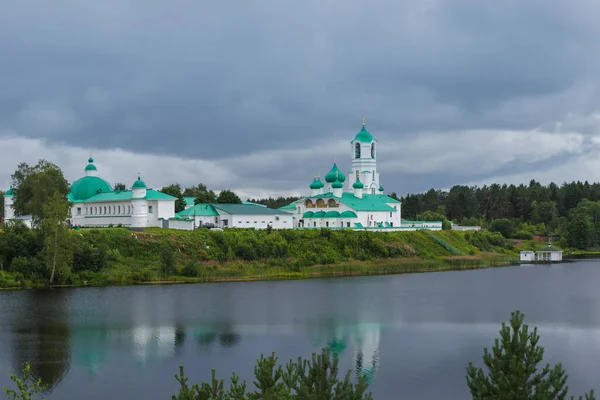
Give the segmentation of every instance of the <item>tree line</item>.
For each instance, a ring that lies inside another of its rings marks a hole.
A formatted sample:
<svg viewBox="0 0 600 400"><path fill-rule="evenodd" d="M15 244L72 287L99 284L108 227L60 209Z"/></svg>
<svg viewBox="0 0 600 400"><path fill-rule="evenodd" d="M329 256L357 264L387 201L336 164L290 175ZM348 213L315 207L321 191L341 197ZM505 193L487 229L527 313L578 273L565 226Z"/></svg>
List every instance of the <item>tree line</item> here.
<svg viewBox="0 0 600 400"><path fill-rule="evenodd" d="M216 370L212 369L211 381L200 384L190 384L182 365L175 377L180 388L171 400L223 400L227 399L248 400L256 399L275 400L374 400L368 389L369 384L366 376L359 372L352 380L352 370L347 371L342 378L339 374L339 355L326 347L321 353L315 353L308 359L291 360L282 367L274 353L267 357L263 355L257 361L254 371L253 387L249 387L236 373L232 374L227 388L224 380L216 378ZM484 369L470 362L466 369L466 383L473 400L575 400L574 396L569 397L568 376L560 363L553 366L543 364L544 348L539 345L539 335L535 327L532 331L524 321L524 315L518 310L512 313L508 324L503 324L491 350L484 348L483 361ZM47 388L40 379L33 376L30 366L26 363L21 376L9 375L17 390L2 387L10 400L33 400L39 398ZM578 400L596 400L594 389L582 396ZM402 388L398 388L393 398L402 398Z"/></svg>

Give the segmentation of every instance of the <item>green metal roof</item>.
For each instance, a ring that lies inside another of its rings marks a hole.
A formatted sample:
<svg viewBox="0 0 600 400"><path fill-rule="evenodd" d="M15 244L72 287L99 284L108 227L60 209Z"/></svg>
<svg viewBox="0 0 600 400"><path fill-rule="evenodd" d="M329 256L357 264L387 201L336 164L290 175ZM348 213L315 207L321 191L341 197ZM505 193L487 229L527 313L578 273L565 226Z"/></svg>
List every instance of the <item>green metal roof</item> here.
<svg viewBox="0 0 600 400"><path fill-rule="evenodd" d="M314 212L312 211L306 211L305 213L304 211L302 218L312 218L314 216Z"/></svg>
<svg viewBox="0 0 600 400"><path fill-rule="evenodd" d="M313 214L313 218L321 218L325 217L326 213L325 211L318 211Z"/></svg>
<svg viewBox="0 0 600 400"><path fill-rule="evenodd" d="M328 213L327 211L324 217L325 218L338 218L340 215L339 211L329 211Z"/></svg>
<svg viewBox="0 0 600 400"><path fill-rule="evenodd" d="M267 206L263 204L257 203L246 201L242 201L242 204L247 205L252 205L262 207L267 207Z"/></svg>
<svg viewBox="0 0 600 400"><path fill-rule="evenodd" d="M93 164L89 164L85 167L85 171L96 171L97 169L95 165Z"/></svg>
<svg viewBox="0 0 600 400"><path fill-rule="evenodd" d="M132 188L135 189L147 188L146 184L142 181L140 176L138 176L137 180L133 183Z"/></svg>
<svg viewBox="0 0 600 400"><path fill-rule="evenodd" d="M12 184L9 189L9 190L4 193L4 196L13 196L14 194L14 193L13 189Z"/></svg>
<svg viewBox="0 0 600 400"><path fill-rule="evenodd" d="M296 203L291 203L291 204L278 208L280 210L286 211L289 210L296 210Z"/></svg>
<svg viewBox="0 0 600 400"><path fill-rule="evenodd" d="M344 204L353 209L359 211L388 211L393 212L398 211L386 203L400 203L400 202L388 196L380 194L364 194L362 198L355 197L353 193L344 192L339 200ZM325 194L306 197L311 199L318 198L335 198L330 192Z"/></svg>
<svg viewBox="0 0 600 400"><path fill-rule="evenodd" d="M378 189L380 192L384 192L384 188L381 184Z"/></svg>
<svg viewBox="0 0 600 400"><path fill-rule="evenodd" d="M77 199L72 197L70 192L69 200L72 202L108 202L117 201L140 200L176 200L176 198L167 194L149 188L146 192L146 196L142 198L133 198L133 190L124 190L112 191L98 194L87 199Z"/></svg>
<svg viewBox="0 0 600 400"><path fill-rule="evenodd" d="M348 211L345 211L340 214L340 218L357 218L357 216L355 212L347 210Z"/></svg>
<svg viewBox="0 0 600 400"><path fill-rule="evenodd" d="M219 212L225 212L229 214L261 215L267 214L272 215L282 215L281 211L265 207L253 205L243 204L213 204L213 207Z"/></svg>
<svg viewBox="0 0 600 400"><path fill-rule="evenodd" d="M367 131L364 125L363 125L360 132L355 136L355 140L357 140L361 142L371 142L373 141L373 137L370 132Z"/></svg>
<svg viewBox="0 0 600 400"><path fill-rule="evenodd" d="M318 182L316 176L315 176L312 182L309 187L311 188L309 189L318 189L322 186L319 185L319 180Z"/></svg>
<svg viewBox="0 0 600 400"><path fill-rule="evenodd" d="M193 206L195 201L195 197L191 196L187 196L183 197L185 204L189 206Z"/></svg>
<svg viewBox="0 0 600 400"><path fill-rule="evenodd" d="M176 216L181 217L191 217L195 215L198 216L218 216L219 214L211 204L206 204L200 203L191 207L176 214Z"/></svg>
<svg viewBox="0 0 600 400"><path fill-rule="evenodd" d="M332 183L336 181L338 178L340 182L344 182L346 178L344 174L340 171L335 162L334 163L332 169L325 175L325 179L327 183Z"/></svg>
<svg viewBox="0 0 600 400"><path fill-rule="evenodd" d="M86 176L75 181L71 186L70 191L70 195L71 201L80 201L88 199L100 193L108 193L112 192L112 188L110 184L106 181L98 177L92 176Z"/></svg>

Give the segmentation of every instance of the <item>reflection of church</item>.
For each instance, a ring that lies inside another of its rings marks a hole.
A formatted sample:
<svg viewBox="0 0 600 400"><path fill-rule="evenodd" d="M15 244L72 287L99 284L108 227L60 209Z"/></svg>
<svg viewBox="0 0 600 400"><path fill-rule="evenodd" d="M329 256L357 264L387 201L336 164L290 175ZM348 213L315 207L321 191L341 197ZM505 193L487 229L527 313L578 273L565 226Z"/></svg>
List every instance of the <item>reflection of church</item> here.
<svg viewBox="0 0 600 400"><path fill-rule="evenodd" d="M367 323L350 326L335 326L328 334L328 339L320 336L324 333L318 331L313 333L313 344L318 346L327 347L334 353L337 353L340 358L345 354L346 350L349 345L353 346L353 363L356 373L364 376L370 384L379 366L379 351L381 328L379 324L371 324Z"/></svg>

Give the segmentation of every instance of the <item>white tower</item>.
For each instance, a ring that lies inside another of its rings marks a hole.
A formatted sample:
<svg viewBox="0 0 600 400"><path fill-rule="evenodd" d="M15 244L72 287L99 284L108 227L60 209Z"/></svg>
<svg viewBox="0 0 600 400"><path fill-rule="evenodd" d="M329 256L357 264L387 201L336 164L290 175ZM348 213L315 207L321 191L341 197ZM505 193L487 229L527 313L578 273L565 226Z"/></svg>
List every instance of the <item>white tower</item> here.
<svg viewBox="0 0 600 400"><path fill-rule="evenodd" d="M5 221L7 221L13 219L15 215L14 216L13 202L14 204L13 193L13 189L11 185L10 188L4 195L4 215Z"/></svg>
<svg viewBox="0 0 600 400"><path fill-rule="evenodd" d="M142 178L138 176L138 178L132 186L132 220L131 227L137 228L146 227L147 225L148 210L147 209L147 202L146 198L147 188L146 184L140 179Z"/></svg>
<svg viewBox="0 0 600 400"><path fill-rule="evenodd" d="M379 174L377 171L376 162L377 142L370 133L366 130L363 117L362 129L351 142L352 165L348 181L348 190L352 192L352 183L359 180L364 184L364 194L379 194Z"/></svg>
<svg viewBox="0 0 600 400"><path fill-rule="evenodd" d="M95 162L90 154L90 158L88 160L88 164L85 168L85 176L98 176L97 169L95 165L93 163Z"/></svg>

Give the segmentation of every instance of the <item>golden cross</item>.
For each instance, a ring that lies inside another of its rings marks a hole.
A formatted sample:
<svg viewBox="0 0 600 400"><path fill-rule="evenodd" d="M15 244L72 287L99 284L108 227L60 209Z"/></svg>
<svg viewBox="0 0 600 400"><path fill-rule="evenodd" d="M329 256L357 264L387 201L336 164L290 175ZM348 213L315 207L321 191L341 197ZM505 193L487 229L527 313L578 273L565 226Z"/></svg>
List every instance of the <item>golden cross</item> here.
<svg viewBox="0 0 600 400"><path fill-rule="evenodd" d="M362 124L364 127L365 123L365 117L366 116L362 115Z"/></svg>

